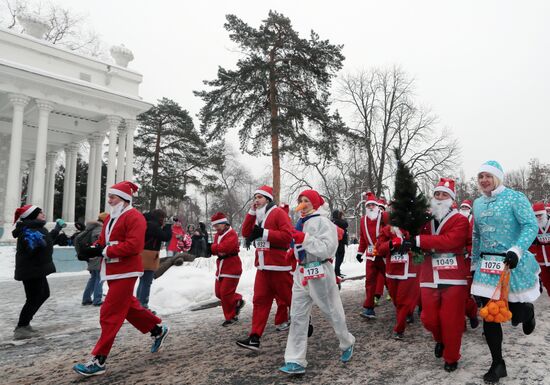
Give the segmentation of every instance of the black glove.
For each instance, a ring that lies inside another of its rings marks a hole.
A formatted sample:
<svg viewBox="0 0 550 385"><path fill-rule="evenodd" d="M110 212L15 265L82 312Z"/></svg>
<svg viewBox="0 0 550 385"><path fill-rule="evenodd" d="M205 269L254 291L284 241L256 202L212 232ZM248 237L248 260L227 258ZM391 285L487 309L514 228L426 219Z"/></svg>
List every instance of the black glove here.
<svg viewBox="0 0 550 385"><path fill-rule="evenodd" d="M80 253L83 257L88 259L96 257L102 256L103 249L104 248L99 245L94 245L96 246L87 247L83 248L80 252Z"/></svg>
<svg viewBox="0 0 550 385"><path fill-rule="evenodd" d="M517 265L519 261L519 259L518 255L514 252L510 250L509 252L508 250L504 259L504 262L510 269L514 269Z"/></svg>
<svg viewBox="0 0 550 385"><path fill-rule="evenodd" d="M245 246L246 250L250 250L251 245L251 241L248 240L248 237L245 241Z"/></svg>
<svg viewBox="0 0 550 385"><path fill-rule="evenodd" d="M248 242L252 243L255 239L260 238L263 236L264 229L261 227L257 225L255 225L253 230L249 237L247 239Z"/></svg>
<svg viewBox="0 0 550 385"><path fill-rule="evenodd" d="M359 263L361 263L363 260L363 254L359 253L357 253L356 258Z"/></svg>

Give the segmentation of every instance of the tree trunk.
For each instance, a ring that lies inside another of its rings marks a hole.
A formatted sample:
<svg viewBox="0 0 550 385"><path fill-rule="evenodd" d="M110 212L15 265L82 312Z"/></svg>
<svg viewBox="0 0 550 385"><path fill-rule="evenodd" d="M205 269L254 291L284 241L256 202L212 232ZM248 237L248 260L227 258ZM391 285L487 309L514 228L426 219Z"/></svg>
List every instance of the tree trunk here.
<svg viewBox="0 0 550 385"><path fill-rule="evenodd" d="M149 207L150 212L156 208L158 194L157 193L158 175L160 152L161 129L162 127L159 122L157 129L157 135L155 149L153 164L152 168L153 176L152 174L151 193L151 197Z"/></svg>
<svg viewBox="0 0 550 385"><path fill-rule="evenodd" d="M280 182L280 161L279 144L278 119L278 110L276 92L274 58L275 60L275 52L273 49L270 54L270 63L269 86L269 100L271 115L270 124L271 122L271 134L272 156L273 178L273 196L276 203L280 202L280 191L281 187Z"/></svg>

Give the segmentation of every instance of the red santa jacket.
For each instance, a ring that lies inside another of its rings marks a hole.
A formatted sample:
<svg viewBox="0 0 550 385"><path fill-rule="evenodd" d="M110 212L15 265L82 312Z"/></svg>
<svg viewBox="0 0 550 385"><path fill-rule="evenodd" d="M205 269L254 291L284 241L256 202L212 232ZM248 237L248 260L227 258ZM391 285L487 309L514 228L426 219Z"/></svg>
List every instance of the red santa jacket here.
<svg viewBox="0 0 550 385"><path fill-rule="evenodd" d="M470 226L468 219L453 209L441 222L436 230L434 220L425 225L420 234L416 238L416 245L422 249L425 256L424 261L421 266L420 277L420 287L437 288L439 284L452 285L467 285L467 277L469 274L469 267L466 263L464 256L468 240L468 235Z"/></svg>
<svg viewBox="0 0 550 385"><path fill-rule="evenodd" d="M255 265L259 270L290 271L292 268L287 257L287 251L290 246L292 238L291 234L292 226L288 216L285 211L276 206L272 206L266 213L264 220L257 224L264 229L263 236L255 241L256 248L255 257ZM256 215L249 212L246 216L242 226L241 232L243 237L247 237L251 234L256 222Z"/></svg>
<svg viewBox="0 0 550 385"><path fill-rule="evenodd" d="M542 266L550 266L550 221L543 230L539 225L539 231L537 235L536 241L528 250L534 254L535 254L537 262Z"/></svg>
<svg viewBox="0 0 550 385"><path fill-rule="evenodd" d="M144 247L146 226L146 221L143 215L137 210L129 205L118 217L113 219L109 216L105 219L100 236L97 243L104 247L103 256L101 263L101 280L107 280L120 279L132 277L140 277L143 273L142 259L140 255Z"/></svg>
<svg viewBox="0 0 550 385"><path fill-rule="evenodd" d="M358 253L365 253L365 258L374 261L378 255L381 258L375 251L377 240L380 233L380 229L384 227L387 222L384 213L380 212L377 219L369 219L367 215L361 217L360 222L360 240L358 249Z"/></svg>
<svg viewBox="0 0 550 385"><path fill-rule="evenodd" d="M398 250L390 250L390 243L391 239L397 236L402 239L407 239L409 236L408 232L398 229L399 234L394 234L392 231L392 226L386 225L380 232L376 246L377 254L384 258L386 269L386 277L393 279L403 280L416 277L420 266L414 265L410 253L407 253L401 257L399 257Z"/></svg>
<svg viewBox="0 0 550 385"><path fill-rule="evenodd" d="M230 278L240 278L242 271L242 264L239 255L239 241L237 232L231 227L221 235L216 233L214 236L214 240L211 246L212 255L224 258L218 258L216 262L216 279L225 277Z"/></svg>

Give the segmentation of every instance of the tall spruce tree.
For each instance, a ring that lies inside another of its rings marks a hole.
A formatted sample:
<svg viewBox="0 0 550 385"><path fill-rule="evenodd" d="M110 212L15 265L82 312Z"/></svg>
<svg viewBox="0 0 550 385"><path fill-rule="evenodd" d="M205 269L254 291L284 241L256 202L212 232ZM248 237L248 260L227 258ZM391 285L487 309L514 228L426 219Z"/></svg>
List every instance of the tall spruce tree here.
<svg viewBox="0 0 550 385"><path fill-rule="evenodd" d="M290 19L279 13L270 10L268 17L259 28L253 28L234 15L226 15L227 22L224 26L228 32L231 40L237 43L244 56L238 61L236 71L219 67L217 79L204 82L211 90L194 92L206 103L200 113L203 131L211 138L221 138L231 128L239 126L240 150L252 155L272 155L274 200L279 201L280 189L280 157L286 153L302 154L312 150L335 154L337 150L337 134L346 129L338 113L329 112L329 89L332 79L341 67L344 57L341 52L343 46L330 44L328 40L322 40L312 30L309 39L300 38L292 26Z"/></svg>
<svg viewBox="0 0 550 385"><path fill-rule="evenodd" d="M200 184L202 172L209 167L209 159L217 152L210 152L205 141L200 135L187 111L174 101L163 97L154 107L138 116L139 126L135 144L136 165L138 166L136 173L137 181L141 184L142 188L138 203L144 208L148 206L149 210L157 208L157 202L160 197L169 197L171 201L175 203L184 199L189 184Z"/></svg>
<svg viewBox="0 0 550 385"><path fill-rule="evenodd" d="M409 167L402 161L400 153L398 149L393 149L397 163L397 168L395 176L395 181L394 198L392 202L390 218L390 222L392 226L398 227L409 232L410 236L415 236L419 234L421 229L430 219L428 212L428 203L426 198L419 188ZM417 250L413 250L413 254L415 263L420 263L424 256Z"/></svg>

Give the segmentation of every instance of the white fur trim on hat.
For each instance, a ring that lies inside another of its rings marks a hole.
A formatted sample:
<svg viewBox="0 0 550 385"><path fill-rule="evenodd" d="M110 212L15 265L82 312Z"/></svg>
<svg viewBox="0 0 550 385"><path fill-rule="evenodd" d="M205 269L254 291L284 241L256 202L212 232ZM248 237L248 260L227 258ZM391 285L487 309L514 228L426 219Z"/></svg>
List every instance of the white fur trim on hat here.
<svg viewBox="0 0 550 385"><path fill-rule="evenodd" d="M488 164L483 164L480 168L478 173L485 172L489 173L494 176L497 177L502 183L504 180L504 175L503 171L496 167Z"/></svg>
<svg viewBox="0 0 550 385"><path fill-rule="evenodd" d="M460 207L465 206L469 208L470 209L472 209L472 206L470 204L466 203L462 203L461 202Z"/></svg>
<svg viewBox="0 0 550 385"><path fill-rule="evenodd" d="M229 222L227 218L221 218L211 222L212 225L224 223L227 223L228 225Z"/></svg>
<svg viewBox="0 0 550 385"><path fill-rule="evenodd" d="M20 218L23 219L30 215L32 212L38 208L39 207L35 205L31 205L27 210L20 215Z"/></svg>
<svg viewBox="0 0 550 385"><path fill-rule="evenodd" d="M132 196L120 190L112 188L110 188L108 192L108 194L111 194L116 195L126 200L131 201L132 201Z"/></svg>
<svg viewBox="0 0 550 385"><path fill-rule="evenodd" d="M441 192L445 192L449 194L453 200L457 197L456 196L455 192L450 189L449 187L441 186L436 186L434 190L434 192L440 191Z"/></svg>
<svg viewBox="0 0 550 385"><path fill-rule="evenodd" d="M273 195L268 192L264 190L259 189L255 191L254 194L260 194L269 198L272 200L273 200Z"/></svg>
<svg viewBox="0 0 550 385"><path fill-rule="evenodd" d="M547 211L545 210L539 210L541 211L537 211L533 212L536 214L534 215L540 215L547 214Z"/></svg>

